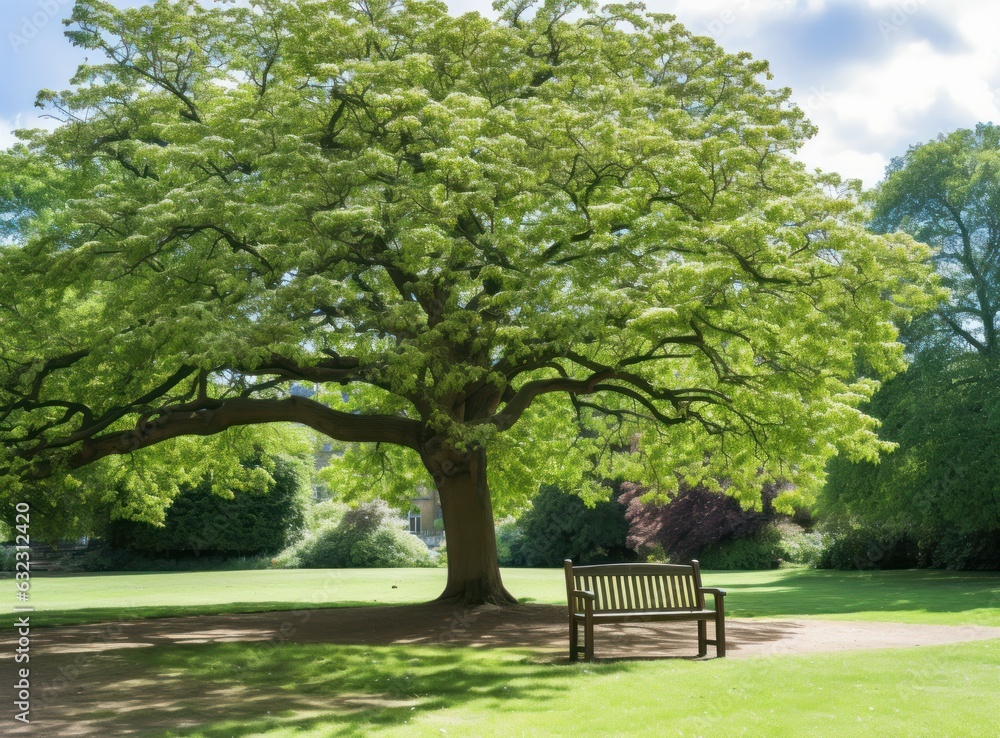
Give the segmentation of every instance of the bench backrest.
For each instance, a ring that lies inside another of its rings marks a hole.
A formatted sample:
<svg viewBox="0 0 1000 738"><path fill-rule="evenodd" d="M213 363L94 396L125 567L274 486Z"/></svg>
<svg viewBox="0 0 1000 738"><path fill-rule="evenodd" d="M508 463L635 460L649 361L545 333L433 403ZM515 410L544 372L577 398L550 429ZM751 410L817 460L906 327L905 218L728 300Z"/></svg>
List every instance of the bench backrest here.
<svg viewBox="0 0 1000 738"><path fill-rule="evenodd" d="M565 560L567 594L570 612L583 612L583 600L572 595L573 590L593 591L596 598L593 605L594 612L624 612L700 610L705 608L704 594L698 590L702 586L698 561L692 561L690 565L660 564L617 564L582 566L573 566L572 561Z"/></svg>

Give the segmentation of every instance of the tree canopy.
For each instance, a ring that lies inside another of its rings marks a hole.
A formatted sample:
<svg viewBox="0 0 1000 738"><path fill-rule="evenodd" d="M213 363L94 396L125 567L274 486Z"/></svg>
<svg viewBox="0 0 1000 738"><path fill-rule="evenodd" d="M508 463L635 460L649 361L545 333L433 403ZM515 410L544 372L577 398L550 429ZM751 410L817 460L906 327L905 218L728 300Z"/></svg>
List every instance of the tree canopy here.
<svg viewBox="0 0 1000 738"><path fill-rule="evenodd" d="M998 339L1000 304L1000 127L984 123L973 130L962 129L914 147L891 163L885 180L874 193L873 225L880 231L903 230L935 247L934 265L952 295L934 311L923 315L902 334L913 356L913 367L904 375L893 379L876 395L867 411L884 421L883 436L900 447L881 465L835 463L824 502L831 513L873 521L932 540L946 534L967 535L1000 531L1000 371Z"/></svg>
<svg viewBox="0 0 1000 738"><path fill-rule="evenodd" d="M500 600L486 462L499 505L517 504L549 481L587 496L601 494L600 479L627 477L668 495L679 483L719 485L751 505L766 480L791 479L804 494L822 484L825 462L834 453L869 459L886 447L858 405L904 363L893 322L933 300L922 264L928 253L905 234L869 234L854 186L808 172L790 156L813 131L785 90L769 89L766 63L726 52L665 16L629 3L598 9L591 2L500 2L497 22L474 13L453 17L434 1L250 0L248 7L204 6L194 0L163 0L127 11L95 0L78 1L67 34L93 61L81 67L66 92L42 91L38 102L62 122L53 132L31 132L3 158L5 223L17 234L0 252L0 462L9 489L67 479L164 441L277 422L298 422L346 444L339 483L372 489L378 477L412 480L417 468L440 489L449 545L449 594ZM315 383L312 399L288 394L289 381ZM22 185L29 168L45 191Z"/></svg>
<svg viewBox="0 0 1000 738"><path fill-rule="evenodd" d="M873 228L880 232L904 231L935 248L934 262L943 284L950 290L951 298L941 304L936 312L928 314L917 330L911 332L911 344L920 333L937 344L952 344L959 350L973 350L985 357L995 360L1000 349L998 342L1000 303L1000 127L982 123L973 130L961 129L924 144L914 146L904 155L893 160L888 169L886 178L874 195Z"/></svg>

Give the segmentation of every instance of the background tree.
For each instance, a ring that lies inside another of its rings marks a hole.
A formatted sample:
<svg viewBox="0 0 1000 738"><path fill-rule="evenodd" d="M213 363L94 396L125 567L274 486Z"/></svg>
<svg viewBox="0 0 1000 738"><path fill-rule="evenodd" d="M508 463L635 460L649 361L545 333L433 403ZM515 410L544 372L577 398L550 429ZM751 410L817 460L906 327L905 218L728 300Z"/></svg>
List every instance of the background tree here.
<svg viewBox="0 0 1000 738"><path fill-rule="evenodd" d="M643 556L658 552L674 563L685 563L699 556L709 546L754 535L776 520L776 515L772 503L779 491L779 484L768 484L762 488L760 509L745 509L729 496L701 488L683 488L668 504L643 503L642 498L649 491L633 483L624 483L619 501L625 507L624 516L628 525L627 545Z"/></svg>
<svg viewBox="0 0 1000 738"><path fill-rule="evenodd" d="M143 456L133 452L184 436L213 436L235 427L288 421L302 423L348 445L340 461L343 486L405 494L396 480L430 476L440 493L448 541L448 597L509 603L497 569L490 478L500 507L522 505L543 480L595 499L605 478L633 478L659 494L725 477L729 493L750 503L768 479L790 479L806 492L820 484L831 453L870 458L885 446L857 405L903 363L893 321L924 300L922 253L906 235L870 235L853 192L834 177L815 178L789 156L812 131L785 91L766 88L767 65L692 35L669 16L644 13L640 6L563 2L501 2L496 23L473 13L453 19L438 1L251 0L246 7L205 7L194 0L165 0L130 10L82 0L74 8L68 36L98 62L81 66L68 92L42 92L38 101L63 123L52 133L33 132L14 155L52 168L52 197L2 253L0 303L4 325L0 425L6 490L43 485L55 496L64 482ZM289 380L322 386L313 399L288 395ZM856 379L858 360L871 370Z"/></svg>
<svg viewBox="0 0 1000 738"><path fill-rule="evenodd" d="M959 130L928 143L915 146L892 163L874 197L873 225L879 232L905 231L937 248L933 261L943 283L951 289L951 299L913 323L903 337L914 357L910 371L890 381L875 397L867 410L884 422L882 435L900 448L880 464L835 462L823 500L827 514L878 524L896 536L904 534L922 542L925 562L961 565L958 557L943 549L938 557L930 553L943 540L969 543L969 566L990 559L994 568L1000 563L1000 370L997 336L1000 305L1000 127L980 124L975 130ZM993 541L991 556L978 548L976 541Z"/></svg>
<svg viewBox="0 0 1000 738"><path fill-rule="evenodd" d="M580 565L632 561L636 559L635 552L625 544L629 528L625 518L625 509L618 502L620 489L612 489L610 499L588 506L579 496L561 491L557 487L545 485L534 498L530 507L516 521L502 522L497 529L498 546L501 550L500 561L503 566L530 567L559 567L567 557Z"/></svg>
<svg viewBox="0 0 1000 738"><path fill-rule="evenodd" d="M303 533L307 509L312 497L308 461L283 456L263 456L243 461L250 468L261 467L272 480L258 490L237 490L224 497L212 491L210 479L198 485L184 488L166 511L163 526L154 526L147 522L128 519L113 520L108 527L106 539L110 547L157 557L228 556L274 555L295 541Z"/></svg>

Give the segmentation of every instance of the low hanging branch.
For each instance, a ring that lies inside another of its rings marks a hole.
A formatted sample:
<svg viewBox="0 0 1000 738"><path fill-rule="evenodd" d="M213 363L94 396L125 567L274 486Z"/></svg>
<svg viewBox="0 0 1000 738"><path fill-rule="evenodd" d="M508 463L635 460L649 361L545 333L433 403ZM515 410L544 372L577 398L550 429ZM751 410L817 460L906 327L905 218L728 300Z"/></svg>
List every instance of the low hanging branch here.
<svg viewBox="0 0 1000 738"><path fill-rule="evenodd" d="M81 449L69 458L69 467L80 467L109 455L129 453L176 437L188 435L212 435L233 427L278 422L298 422L336 440L348 442L388 442L420 450L420 423L392 415L357 415L334 410L307 398L291 397L283 399L257 399L239 398L199 402L164 408L149 418L142 417L134 429L90 437L83 441Z"/></svg>

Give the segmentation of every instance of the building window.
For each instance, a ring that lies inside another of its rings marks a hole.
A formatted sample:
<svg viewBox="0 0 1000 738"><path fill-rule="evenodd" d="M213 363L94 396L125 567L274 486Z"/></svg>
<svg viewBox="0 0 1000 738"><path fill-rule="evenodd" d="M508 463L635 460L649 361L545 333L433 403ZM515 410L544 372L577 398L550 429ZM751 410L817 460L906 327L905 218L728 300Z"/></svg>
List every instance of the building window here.
<svg viewBox="0 0 1000 738"><path fill-rule="evenodd" d="M421 533L421 517L419 513L412 513L412 511L409 515L409 531L412 533Z"/></svg>

